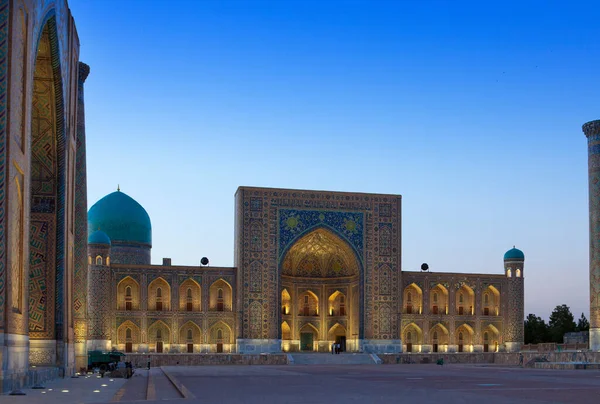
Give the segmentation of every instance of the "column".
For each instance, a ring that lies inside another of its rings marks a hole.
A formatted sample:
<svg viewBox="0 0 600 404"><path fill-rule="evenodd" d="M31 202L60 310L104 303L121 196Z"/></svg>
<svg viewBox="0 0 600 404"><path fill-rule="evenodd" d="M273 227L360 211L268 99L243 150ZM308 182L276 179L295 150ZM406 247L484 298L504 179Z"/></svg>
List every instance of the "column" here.
<svg viewBox="0 0 600 404"><path fill-rule="evenodd" d="M588 141L588 168L589 190L589 209L590 229L589 231L590 243L589 251L590 255L589 261L590 281L590 321L589 342L591 351L600 351L600 120L585 123L582 128L585 135Z"/></svg>
<svg viewBox="0 0 600 404"><path fill-rule="evenodd" d="M74 263L73 308L75 336L75 352L76 370L87 366L87 356L86 343L88 331L87 310L87 278L88 274L87 249L88 234L87 221L87 186L86 163L85 117L84 96L84 83L90 72L89 66L79 61L78 78L78 93L76 134L75 199L75 221L74 248L75 252Z"/></svg>

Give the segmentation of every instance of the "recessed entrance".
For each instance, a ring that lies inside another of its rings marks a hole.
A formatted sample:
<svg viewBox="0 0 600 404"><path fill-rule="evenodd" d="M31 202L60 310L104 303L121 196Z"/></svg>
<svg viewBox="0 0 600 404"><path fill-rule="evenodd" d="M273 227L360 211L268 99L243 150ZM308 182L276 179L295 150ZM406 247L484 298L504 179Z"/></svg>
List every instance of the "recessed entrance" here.
<svg viewBox="0 0 600 404"><path fill-rule="evenodd" d="M300 340L301 348L302 351L313 351L314 335L313 333L306 332L302 332Z"/></svg>
<svg viewBox="0 0 600 404"><path fill-rule="evenodd" d="M329 229L318 228L299 238L289 249L281 261L282 284L281 295L281 323L286 323L291 331L284 340L284 350L289 351L311 351L330 352L332 343L339 343L342 351L358 349L359 319L359 272L360 264L352 247L341 237ZM308 320L311 325L308 329Z"/></svg>

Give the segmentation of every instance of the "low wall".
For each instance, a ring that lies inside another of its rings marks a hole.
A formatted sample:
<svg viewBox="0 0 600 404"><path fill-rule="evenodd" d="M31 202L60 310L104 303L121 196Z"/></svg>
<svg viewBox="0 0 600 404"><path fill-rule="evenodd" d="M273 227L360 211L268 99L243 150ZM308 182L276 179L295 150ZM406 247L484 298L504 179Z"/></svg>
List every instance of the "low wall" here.
<svg viewBox="0 0 600 404"><path fill-rule="evenodd" d="M438 359L443 358L445 363L472 364L491 364L511 366L516 366L520 365L520 353L431 353L427 354L415 353L405 353L401 354L379 354L383 364L400 364L423 363L436 363ZM536 362L577 362L600 363L600 352L587 352L548 352L544 353L532 352L523 352L523 365L527 367L534 367Z"/></svg>
<svg viewBox="0 0 600 404"><path fill-rule="evenodd" d="M499 354L491 353L405 353L401 354L377 354L382 361L382 364L420 364L431 363L435 364L439 359L443 359L445 363L462 363L466 364L487 363L494 363L494 356Z"/></svg>
<svg viewBox="0 0 600 404"><path fill-rule="evenodd" d="M152 367L161 366L193 366L216 365L288 365L287 354L132 354L127 354L123 360L132 362L134 366L139 366L146 367L149 359Z"/></svg>

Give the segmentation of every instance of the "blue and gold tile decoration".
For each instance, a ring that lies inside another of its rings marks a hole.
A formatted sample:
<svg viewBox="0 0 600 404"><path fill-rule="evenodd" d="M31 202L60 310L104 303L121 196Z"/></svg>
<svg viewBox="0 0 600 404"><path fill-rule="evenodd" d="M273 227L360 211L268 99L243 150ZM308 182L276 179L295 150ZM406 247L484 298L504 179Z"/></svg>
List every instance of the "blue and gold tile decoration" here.
<svg viewBox="0 0 600 404"><path fill-rule="evenodd" d="M364 214L360 212L313 210L283 209L279 209L278 213L279 235L279 249L278 254L280 261L285 253L294 243L298 239L311 231L321 227L329 229L346 241L352 246L362 264L363 256Z"/></svg>

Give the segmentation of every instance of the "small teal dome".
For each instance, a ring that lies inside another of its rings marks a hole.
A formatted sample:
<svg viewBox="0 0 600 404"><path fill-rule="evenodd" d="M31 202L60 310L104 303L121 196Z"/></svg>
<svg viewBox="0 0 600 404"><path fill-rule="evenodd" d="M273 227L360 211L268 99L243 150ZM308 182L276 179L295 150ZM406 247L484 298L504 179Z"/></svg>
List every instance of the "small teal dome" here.
<svg viewBox="0 0 600 404"><path fill-rule="evenodd" d="M88 233L95 233L97 229L104 232L112 243L120 242L141 244L151 246L152 244L152 234L150 218L146 211L139 203L129 196L119 190L102 198L91 207L88 213Z"/></svg>
<svg viewBox="0 0 600 404"><path fill-rule="evenodd" d="M91 244L103 244L110 245L111 243L110 239L106 233L100 230L97 230L91 234L88 238L88 243Z"/></svg>
<svg viewBox="0 0 600 404"><path fill-rule="evenodd" d="M513 247L513 248L506 252L504 256L504 260L524 260L524 253L520 250Z"/></svg>

